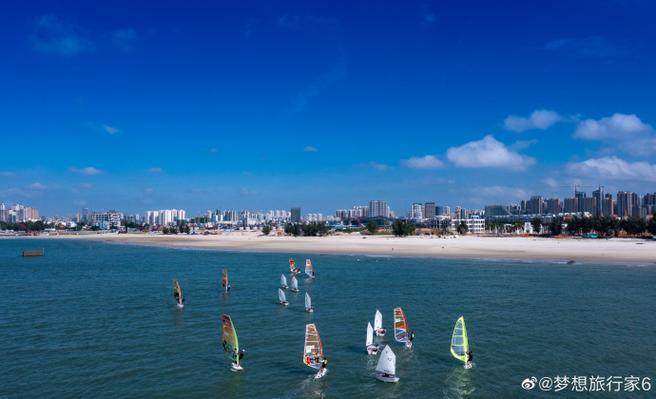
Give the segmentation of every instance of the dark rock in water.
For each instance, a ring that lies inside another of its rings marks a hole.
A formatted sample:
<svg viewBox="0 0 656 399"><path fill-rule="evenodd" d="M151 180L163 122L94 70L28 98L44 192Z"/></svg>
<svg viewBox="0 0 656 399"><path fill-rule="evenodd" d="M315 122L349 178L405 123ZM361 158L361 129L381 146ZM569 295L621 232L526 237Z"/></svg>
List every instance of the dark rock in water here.
<svg viewBox="0 0 656 399"><path fill-rule="evenodd" d="M574 264L575 262L575 261L570 259L570 260L567 261L567 264Z"/></svg>

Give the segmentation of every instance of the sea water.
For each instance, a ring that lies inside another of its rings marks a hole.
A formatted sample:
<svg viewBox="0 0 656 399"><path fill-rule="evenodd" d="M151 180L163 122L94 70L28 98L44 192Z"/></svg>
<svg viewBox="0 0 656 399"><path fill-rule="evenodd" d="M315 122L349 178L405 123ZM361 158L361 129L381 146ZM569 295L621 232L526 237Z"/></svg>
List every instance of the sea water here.
<svg viewBox="0 0 656 399"><path fill-rule="evenodd" d="M559 392L542 392L537 385L529 393L520 385L524 379L563 376L656 377L656 266L609 265L414 258L230 252L170 249L75 241L0 239L0 266L2 270L2 308L0 322L3 361L0 376L0 397L24 397L319 398L455 398L580 397L569 387ZM365 354L366 327L379 308L388 334L377 341L396 352L398 384L385 384L373 378L377 357ZM330 372L321 380L313 380L314 371L302 363L305 323L316 323L323 342ZM280 273L289 274L289 256L303 269L305 258L312 257L317 279L299 278L300 293L287 292L288 308L276 303ZM229 357L220 348L220 317L230 313L245 353L242 372L231 372ZM465 315L475 367L468 371L450 355L449 344L454 323L460 315ZM416 336L412 350L393 340L392 311L401 305ZM187 305L179 310L172 300L172 279L180 280ZM646 392L597 393L595 397L646 397ZM232 290L226 295L221 290L221 270L229 269ZM22 258L22 249L45 248L44 257ZM311 294L315 313L304 312L304 292Z"/></svg>

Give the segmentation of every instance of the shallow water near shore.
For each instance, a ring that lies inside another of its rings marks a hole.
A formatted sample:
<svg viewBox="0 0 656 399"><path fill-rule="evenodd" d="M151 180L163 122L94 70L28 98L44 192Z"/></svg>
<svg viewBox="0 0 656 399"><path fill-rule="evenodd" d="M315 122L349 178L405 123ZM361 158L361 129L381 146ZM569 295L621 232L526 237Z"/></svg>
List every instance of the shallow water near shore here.
<svg viewBox="0 0 656 399"><path fill-rule="evenodd" d="M3 270L5 306L0 316L0 334L3 344L3 371L0 375L0 397L126 397L361 398L380 397L493 398L526 396L520 384L527 377L590 375L656 377L656 267L633 267L618 265L568 265L552 263L327 255L312 255L318 277L313 281L300 278L300 294L287 293L289 308L276 305L279 274L288 274L287 259L292 255L301 267L308 255L182 250L80 241L26 240L0 240L0 266ZM373 379L376 357L367 355L364 348L366 325L379 308L388 332L382 341L397 354L398 385L384 384ZM329 362L329 374L315 382L312 371L301 363L305 323L317 323ZM243 372L234 374L220 344L220 316L225 312L232 316L245 354ZM476 366L466 371L448 352L453 323L461 315L465 315ZM412 351L392 341L392 308L402 306L417 337ZM171 279L179 278L186 296L186 308L177 310L171 299ZM221 270L228 267L233 290L227 296L220 291ZM45 248L45 257L21 258L22 249ZM558 393L532 392L534 397L575 397L569 390ZM315 314L304 313L303 293L312 295ZM596 394L600 397L642 397L643 393Z"/></svg>

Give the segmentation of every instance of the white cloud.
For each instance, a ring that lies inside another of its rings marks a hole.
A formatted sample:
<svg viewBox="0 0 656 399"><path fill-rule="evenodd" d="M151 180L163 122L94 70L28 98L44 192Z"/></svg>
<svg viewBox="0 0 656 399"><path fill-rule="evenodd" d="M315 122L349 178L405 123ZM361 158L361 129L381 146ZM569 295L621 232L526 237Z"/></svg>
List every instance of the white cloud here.
<svg viewBox="0 0 656 399"><path fill-rule="evenodd" d="M316 152L319 150L315 147L310 145L306 146L305 146L303 150L305 152Z"/></svg>
<svg viewBox="0 0 656 399"><path fill-rule="evenodd" d="M459 147L452 147L447 150L447 158L458 167L469 168L501 168L515 170L523 170L535 163L535 159L518 153L511 150L502 143L498 141L491 135L487 135L483 139L467 143Z"/></svg>
<svg viewBox="0 0 656 399"><path fill-rule="evenodd" d="M35 182L29 185L29 187L30 189L37 190L41 191L47 189L47 186L39 182Z"/></svg>
<svg viewBox="0 0 656 399"><path fill-rule="evenodd" d="M656 182L656 164L651 164L647 162L629 162L613 156L586 160L581 162L571 163L567 165L567 170L576 176L589 177L600 179L637 181Z"/></svg>
<svg viewBox="0 0 656 399"><path fill-rule="evenodd" d="M528 117L524 117L513 115L506 117L504 121L504 126L506 130L517 132L523 132L527 130L536 129L544 130L556 123L564 119L557 113L549 110L542 109L533 111Z"/></svg>
<svg viewBox="0 0 656 399"><path fill-rule="evenodd" d="M555 188L558 187L559 184L557 180L553 178L549 177L550 178L545 178L543 181L544 184L551 188Z"/></svg>
<svg viewBox="0 0 656 399"><path fill-rule="evenodd" d="M13 172L9 171L0 171L0 176L3 177L14 177L17 175Z"/></svg>
<svg viewBox="0 0 656 399"><path fill-rule="evenodd" d="M259 193L255 190L247 187L241 187L239 191L239 194L243 196L249 196L256 195Z"/></svg>
<svg viewBox="0 0 656 399"><path fill-rule="evenodd" d="M111 135L118 133L120 130L117 128L107 125L102 125L103 130L107 133Z"/></svg>
<svg viewBox="0 0 656 399"><path fill-rule="evenodd" d="M620 149L625 152L640 156L649 155L656 153L656 130L650 125L641 121L639 117L634 114L626 114L616 113L611 116L602 118L597 120L593 119L587 119L579 122L573 136L584 140L604 142Z"/></svg>
<svg viewBox="0 0 656 399"><path fill-rule="evenodd" d="M82 29L75 25L64 21L55 15L50 14L41 16L37 19L35 30L30 37L31 44L34 50L44 53L68 56L73 56L93 49L93 43L82 35Z"/></svg>
<svg viewBox="0 0 656 399"><path fill-rule="evenodd" d="M149 174L150 173L160 173L162 172L162 168L158 167L152 167L148 169Z"/></svg>
<svg viewBox="0 0 656 399"><path fill-rule="evenodd" d="M422 157L412 157L406 160L401 161L402 165L409 168L418 169L432 169L439 168L443 166L443 162L433 155L426 155Z"/></svg>
<svg viewBox="0 0 656 399"><path fill-rule="evenodd" d="M644 123L634 114L626 114L616 113L611 116L602 118L598 120L588 119L580 121L574 134L574 137L589 140L614 140L626 138L631 138L641 134L654 132L653 128L649 125Z"/></svg>
<svg viewBox="0 0 656 399"><path fill-rule="evenodd" d="M527 198L529 195L527 191L522 188L516 187L512 187L495 185L495 186L476 187L472 192L476 195L488 199L498 199L505 200L512 199L516 200L523 199Z"/></svg>
<svg viewBox="0 0 656 399"><path fill-rule="evenodd" d="M385 164L372 161L370 162L369 162L368 166L375 170L380 171L385 171L389 168L388 165Z"/></svg>
<svg viewBox="0 0 656 399"><path fill-rule="evenodd" d="M519 140L510 145L510 148L514 150L520 150L525 149L537 143L539 141L535 139L531 139L533 140Z"/></svg>
<svg viewBox="0 0 656 399"><path fill-rule="evenodd" d="M73 167L69 168L69 170L75 173L77 173L91 176L100 174L102 171L92 166L91 166L81 168Z"/></svg>

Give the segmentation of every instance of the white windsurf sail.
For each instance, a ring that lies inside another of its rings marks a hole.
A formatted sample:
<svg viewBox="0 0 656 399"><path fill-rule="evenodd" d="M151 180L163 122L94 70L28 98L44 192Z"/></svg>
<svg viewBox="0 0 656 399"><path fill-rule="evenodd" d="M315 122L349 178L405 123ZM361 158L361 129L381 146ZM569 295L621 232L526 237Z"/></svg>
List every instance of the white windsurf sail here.
<svg viewBox="0 0 656 399"><path fill-rule="evenodd" d="M305 296L305 306L306 310L312 308L311 299L308 293L306 293Z"/></svg>
<svg viewBox="0 0 656 399"><path fill-rule="evenodd" d="M287 280L284 274L281 274L280 280L280 284L281 288L286 288L288 287Z"/></svg>
<svg viewBox="0 0 656 399"><path fill-rule="evenodd" d="M375 313L374 324L374 329L377 330L381 329L382 327L382 315L380 311L378 310L377 309Z"/></svg>
<svg viewBox="0 0 656 399"><path fill-rule="evenodd" d="M467 362L467 353L469 350L468 337L465 323L463 315L456 321L452 335L450 350L453 357L465 363Z"/></svg>
<svg viewBox="0 0 656 399"><path fill-rule="evenodd" d="M306 259L305 269L305 273L308 277L313 278L315 277L315 271L314 273L313 265L311 259Z"/></svg>
<svg viewBox="0 0 656 399"><path fill-rule="evenodd" d="M298 291L298 281L295 276L292 276L291 281L291 289L294 291Z"/></svg>
<svg viewBox="0 0 656 399"><path fill-rule="evenodd" d="M373 345L373 327L372 327L370 322L369 321L367 326L366 343L366 347L368 347L371 345Z"/></svg>
<svg viewBox="0 0 656 399"><path fill-rule="evenodd" d="M320 337L318 330L313 322L312 324L306 324L303 363L312 368L319 369L321 365L321 362L324 358L323 346Z"/></svg>
<svg viewBox="0 0 656 399"><path fill-rule="evenodd" d="M378 362L376 367L376 371L380 373L384 373L393 376L395 375L396 357L394 353L388 345L386 345L381 354Z"/></svg>
<svg viewBox="0 0 656 399"><path fill-rule="evenodd" d="M279 287L278 294L279 300L282 304L282 302L287 302L286 299L286 297L284 291L280 288Z"/></svg>

